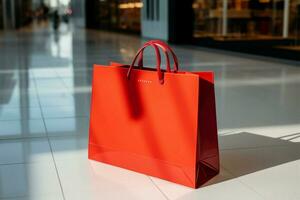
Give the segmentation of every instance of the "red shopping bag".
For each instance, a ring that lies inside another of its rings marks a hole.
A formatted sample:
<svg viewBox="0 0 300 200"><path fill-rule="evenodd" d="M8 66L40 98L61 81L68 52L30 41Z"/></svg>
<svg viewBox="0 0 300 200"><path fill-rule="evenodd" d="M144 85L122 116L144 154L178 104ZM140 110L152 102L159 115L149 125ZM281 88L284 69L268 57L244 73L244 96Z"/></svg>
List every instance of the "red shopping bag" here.
<svg viewBox="0 0 300 200"><path fill-rule="evenodd" d="M108 66L94 65L93 75L88 154L89 159L95 160L146 174L191 187L196 188L214 176L219 173L219 155L217 135L216 117L213 72L190 72L178 71L178 61L172 49L166 44L160 41L154 40L146 43L138 52L131 65L112 63ZM157 58L156 69L144 68L142 60L144 49L149 46L153 47ZM167 71L160 69L161 60L159 48L162 49L167 59ZM170 67L169 54L174 60L174 69ZM138 58L138 68L133 66Z"/></svg>

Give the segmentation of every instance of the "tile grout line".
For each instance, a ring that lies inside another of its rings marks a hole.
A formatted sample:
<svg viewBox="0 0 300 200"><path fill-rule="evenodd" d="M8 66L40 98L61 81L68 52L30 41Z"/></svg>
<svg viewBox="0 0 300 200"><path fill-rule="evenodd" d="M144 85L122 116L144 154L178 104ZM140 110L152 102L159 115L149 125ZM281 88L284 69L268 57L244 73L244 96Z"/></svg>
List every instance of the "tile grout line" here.
<svg viewBox="0 0 300 200"><path fill-rule="evenodd" d="M152 183L163 196L168 200L170 200L168 197L159 187L152 179L150 176L147 176L150 180Z"/></svg>
<svg viewBox="0 0 300 200"><path fill-rule="evenodd" d="M48 136L39 135L37 136L24 136L26 137L19 136L13 137L15 136L9 137L1 137L0 135L0 143L1 141L14 140L21 140L25 139L23 140L30 139L44 139Z"/></svg>
<svg viewBox="0 0 300 200"><path fill-rule="evenodd" d="M45 119L43 113L41 104L40 99L40 97L38 91L37 92L37 96L40 109L41 114L42 116L42 120L45 128L46 134L46 136L48 143L51 153L52 160L55 168L57 178L58 178L60 189L61 190L63 199L66 200L66 199L63 189L60 177L59 178L59 174L56 162L54 156L53 150L51 145L50 138L48 136L48 131L46 126ZM35 89L37 90L36 80L34 78Z"/></svg>
<svg viewBox="0 0 300 200"><path fill-rule="evenodd" d="M46 117L42 116L41 118L36 118L28 119L22 120L24 119L12 119L0 120L0 122L5 122L20 121L36 121L44 119L51 119L49 120L56 119L63 119L78 118L89 118L89 117L88 113L87 115L77 115L71 116L55 117ZM50 107L46 107L48 108L59 107L65 107L63 106L54 106ZM42 108L39 110L41 110L41 114L43 115L42 112Z"/></svg>
<svg viewBox="0 0 300 200"><path fill-rule="evenodd" d="M3 137L1 138L0 136L0 143L4 141L15 140L29 140L34 139L32 140L37 139L47 139L47 137L50 138L60 138L69 137L76 136L72 134L66 134L64 135L50 135L46 136L48 135L42 136L32 136L20 137L22 136L16 137ZM77 136L81 137L80 136L80 135L76 135Z"/></svg>
<svg viewBox="0 0 300 200"><path fill-rule="evenodd" d="M70 89L63 79L55 69L54 71L60 81L61 83L62 81L62 83L66 88L67 90ZM73 79L74 81L74 78ZM72 96L73 96L73 95L72 94Z"/></svg>
<svg viewBox="0 0 300 200"><path fill-rule="evenodd" d="M237 180L237 181L253 192L262 198L262 199L267 200L265 197L266 196L264 196L253 188L247 184L240 180L239 179L238 177Z"/></svg>
<svg viewBox="0 0 300 200"><path fill-rule="evenodd" d="M276 145L268 145L253 147L246 147L236 148L220 149L220 153L222 151L226 151L241 150L251 150L258 149L273 148L277 148L289 146L291 144L280 144Z"/></svg>
<svg viewBox="0 0 300 200"><path fill-rule="evenodd" d="M50 139L48 136L47 139L51 153L52 158L56 172L59 183L61 189L62 195L64 200L66 200L62 185L61 180L59 176L59 174L56 162L54 157L53 150L51 144ZM47 133L47 129L45 125L45 127Z"/></svg>
<svg viewBox="0 0 300 200"><path fill-rule="evenodd" d="M238 177L233 173L222 165L220 166L228 173L229 173L232 178L233 179L228 179L231 180L237 180L240 184L244 186L259 196L263 199L266 200L266 199L263 195L258 192L253 188L251 187L247 184L246 184L240 180L239 181L239 177Z"/></svg>

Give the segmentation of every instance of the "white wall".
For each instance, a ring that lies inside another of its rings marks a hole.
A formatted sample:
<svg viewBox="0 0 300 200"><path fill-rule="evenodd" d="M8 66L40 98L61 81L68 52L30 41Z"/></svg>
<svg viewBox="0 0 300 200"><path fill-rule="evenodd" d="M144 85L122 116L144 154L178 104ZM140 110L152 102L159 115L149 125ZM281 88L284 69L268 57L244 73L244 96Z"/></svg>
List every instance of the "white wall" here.
<svg viewBox="0 0 300 200"><path fill-rule="evenodd" d="M143 2L143 7L141 16L142 26L142 36L146 38L153 38L157 39L168 40L168 0L159 0L158 2L160 3L159 8L159 21L153 20L147 20L146 17L146 12L147 6L145 2L144 0ZM156 8L156 6L153 7Z"/></svg>

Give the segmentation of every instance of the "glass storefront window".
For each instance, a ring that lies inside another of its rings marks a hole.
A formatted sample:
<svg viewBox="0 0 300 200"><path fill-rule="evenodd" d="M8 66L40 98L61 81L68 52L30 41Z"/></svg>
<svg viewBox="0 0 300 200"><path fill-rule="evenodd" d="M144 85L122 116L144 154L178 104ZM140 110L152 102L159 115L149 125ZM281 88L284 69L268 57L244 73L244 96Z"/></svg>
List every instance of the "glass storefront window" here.
<svg viewBox="0 0 300 200"><path fill-rule="evenodd" d="M196 43L198 42L204 45L213 47L240 51L244 49L245 52L250 52L255 54L271 56L281 56L285 58L299 60L300 44L300 0L193 0L194 18L194 30L193 35Z"/></svg>
<svg viewBox="0 0 300 200"><path fill-rule="evenodd" d="M283 20L284 0L212 0L214 1L206 0L195 0L193 6L195 14L195 23L194 36L197 37L210 36L221 37L224 39L258 39L281 38L283 30ZM225 9L223 5L226 5ZM224 23L226 27L224 28Z"/></svg>
<svg viewBox="0 0 300 200"><path fill-rule="evenodd" d="M261 39L267 39L271 38L282 37L283 17L283 10L284 0L231 0L228 3L228 11L227 15L228 21L228 37L234 38Z"/></svg>
<svg viewBox="0 0 300 200"><path fill-rule="evenodd" d="M119 1L118 7L119 19L119 28L122 29L136 31L140 31L141 24L141 10L142 4L140 0L138 1L128 1L122 0L124 1Z"/></svg>
<svg viewBox="0 0 300 200"><path fill-rule="evenodd" d="M91 9L96 10L90 14L94 23L89 26L96 27L101 29L118 30L123 30L133 32L140 32L141 28L141 10L142 4L141 0L118 0L104 1L94 0L90 2Z"/></svg>
<svg viewBox="0 0 300 200"><path fill-rule="evenodd" d="M208 37L210 36L217 37L222 35L222 26L223 4L223 0L195 0L193 4L194 14L195 18L194 31L194 36L197 37Z"/></svg>

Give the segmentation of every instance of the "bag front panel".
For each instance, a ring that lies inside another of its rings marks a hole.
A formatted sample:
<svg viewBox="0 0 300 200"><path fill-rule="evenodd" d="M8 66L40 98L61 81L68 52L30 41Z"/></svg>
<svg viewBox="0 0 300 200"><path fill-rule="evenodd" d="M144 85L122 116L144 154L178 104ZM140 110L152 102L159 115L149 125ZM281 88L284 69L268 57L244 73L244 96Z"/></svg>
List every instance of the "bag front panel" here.
<svg viewBox="0 0 300 200"><path fill-rule="evenodd" d="M164 73L164 84L160 84L155 71L133 70L129 81L126 76L127 69L120 67L112 67L96 66L94 69L90 127L90 138L89 143L103 149L107 156L110 152L119 157L123 157L142 156L145 158L152 158L169 166L173 166L173 171L180 171L192 184L195 180L197 133L198 95L198 76L190 74L186 75L180 74ZM123 158L122 167L129 167L134 164L129 164ZM167 174L170 168L166 167L163 174ZM163 168L160 164L155 171L158 171ZM139 171L144 171L142 167Z"/></svg>
<svg viewBox="0 0 300 200"><path fill-rule="evenodd" d="M126 77L127 68L95 67L94 71L92 109L91 117L92 129L96 134L90 138L90 143L106 146L112 149L122 149L122 150L176 163L181 163L190 164L195 161L197 130L198 86L198 80L196 76L175 76L165 73L165 83L162 85L158 82L156 73L147 71L135 70L134 71L129 81Z"/></svg>

